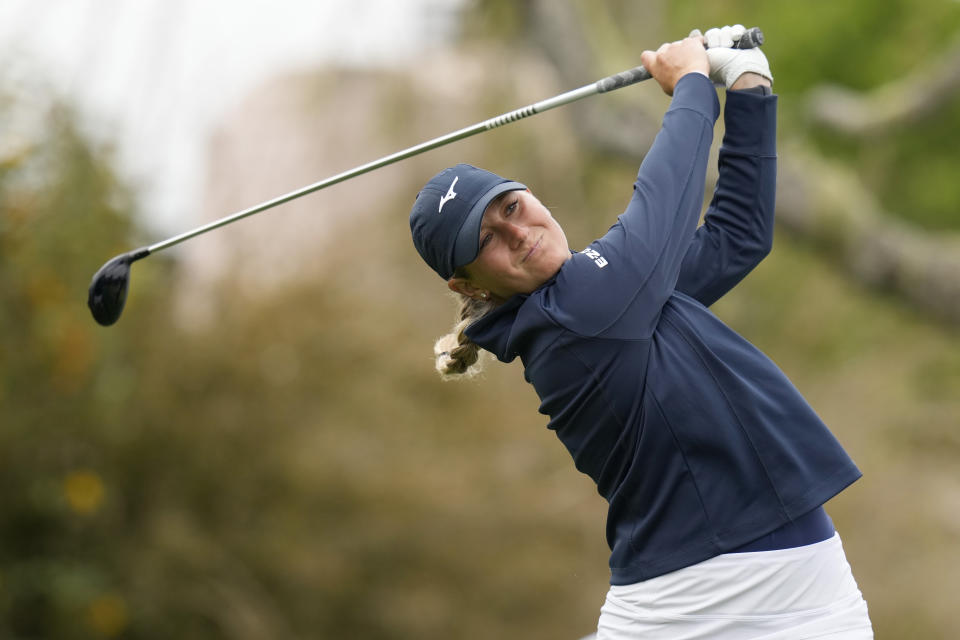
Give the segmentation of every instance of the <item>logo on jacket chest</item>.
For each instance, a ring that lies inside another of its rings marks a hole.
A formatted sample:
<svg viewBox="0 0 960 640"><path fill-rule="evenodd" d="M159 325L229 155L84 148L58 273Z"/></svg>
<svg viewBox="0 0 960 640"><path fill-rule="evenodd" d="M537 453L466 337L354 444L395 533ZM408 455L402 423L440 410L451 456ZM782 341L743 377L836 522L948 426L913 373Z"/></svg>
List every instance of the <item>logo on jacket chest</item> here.
<svg viewBox="0 0 960 640"><path fill-rule="evenodd" d="M580 252L594 261L598 268L604 268L609 262L596 251L592 249L588 248Z"/></svg>

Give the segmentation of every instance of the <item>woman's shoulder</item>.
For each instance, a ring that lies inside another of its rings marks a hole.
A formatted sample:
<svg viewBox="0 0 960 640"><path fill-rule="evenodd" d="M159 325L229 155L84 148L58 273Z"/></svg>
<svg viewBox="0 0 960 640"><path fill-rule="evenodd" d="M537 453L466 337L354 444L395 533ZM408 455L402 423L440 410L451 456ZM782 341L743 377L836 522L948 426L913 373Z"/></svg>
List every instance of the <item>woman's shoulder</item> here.
<svg viewBox="0 0 960 640"><path fill-rule="evenodd" d="M555 278L537 292L537 302L545 313L553 322L567 330L583 336L594 337L607 333L624 322L630 325L630 331L616 331L617 337L644 337L647 323L636 317L639 291L637 284L637 273L633 265L601 239L573 255L563 266Z"/></svg>

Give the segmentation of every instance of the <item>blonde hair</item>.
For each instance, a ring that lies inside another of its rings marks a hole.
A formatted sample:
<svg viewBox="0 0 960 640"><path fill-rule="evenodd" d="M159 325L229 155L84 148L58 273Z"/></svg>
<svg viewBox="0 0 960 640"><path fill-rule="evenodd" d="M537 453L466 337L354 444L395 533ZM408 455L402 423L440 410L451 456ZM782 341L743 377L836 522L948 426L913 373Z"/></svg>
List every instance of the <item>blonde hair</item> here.
<svg viewBox="0 0 960 640"><path fill-rule="evenodd" d="M434 346L434 353L436 358L435 367L445 381L463 376L472 377L482 371L482 362L480 358L480 347L466 336L465 331L468 326L485 315L496 306L489 300L477 300L456 292L459 303L457 321L451 331L437 340Z"/></svg>

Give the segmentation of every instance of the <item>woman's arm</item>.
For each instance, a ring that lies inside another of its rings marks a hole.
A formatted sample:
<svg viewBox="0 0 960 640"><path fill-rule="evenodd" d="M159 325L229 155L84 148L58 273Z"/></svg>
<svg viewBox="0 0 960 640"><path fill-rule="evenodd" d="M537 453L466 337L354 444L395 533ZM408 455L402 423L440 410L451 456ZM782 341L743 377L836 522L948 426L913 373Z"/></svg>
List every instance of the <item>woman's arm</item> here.
<svg viewBox="0 0 960 640"><path fill-rule="evenodd" d="M557 283L544 303L556 322L581 335L640 338L652 335L663 306L675 290L681 265L695 231L703 205L705 179L715 120L719 114L719 104L715 89L707 77L691 72L676 84L672 103L664 117L662 128L640 166L629 204L609 231L567 262L558 275Z"/></svg>
<svg viewBox="0 0 960 640"><path fill-rule="evenodd" d="M746 91L728 90L724 116L726 129L719 159L719 179L703 225L698 228L685 254L676 289L709 306L742 280L772 249L776 183L776 119L777 97L769 94L769 83L759 75L743 74L741 86L752 87Z"/></svg>
<svg viewBox="0 0 960 640"><path fill-rule="evenodd" d="M607 233L565 264L543 304L556 322L581 335L623 335L635 338L652 335L662 307L675 289L681 264L697 225L703 201L705 176L715 121L719 114L719 103L715 89L707 76L706 54L701 41L691 38L642 55L642 61L673 100L664 117L662 128L640 166L631 199L625 211Z"/></svg>

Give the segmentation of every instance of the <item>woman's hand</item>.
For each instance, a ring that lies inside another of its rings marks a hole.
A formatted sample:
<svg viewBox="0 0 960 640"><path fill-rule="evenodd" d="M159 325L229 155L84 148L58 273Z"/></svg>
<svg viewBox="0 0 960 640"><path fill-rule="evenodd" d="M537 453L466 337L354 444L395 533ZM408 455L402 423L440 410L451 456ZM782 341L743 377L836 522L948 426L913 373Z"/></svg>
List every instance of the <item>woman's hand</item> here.
<svg viewBox="0 0 960 640"><path fill-rule="evenodd" d="M742 25L736 25L710 29L702 37L708 49L707 54L710 66L709 76L715 82L733 90L745 89L757 86L771 86L773 78L769 64L763 52L758 48L739 50L733 48L746 31ZM694 30L690 36L700 36L699 30Z"/></svg>
<svg viewBox="0 0 960 640"><path fill-rule="evenodd" d="M641 62L656 80L666 94L672 96L676 84L681 78L689 73L694 72L709 76L710 66L702 37L697 36L670 43L665 43L655 52L647 50L641 53Z"/></svg>

